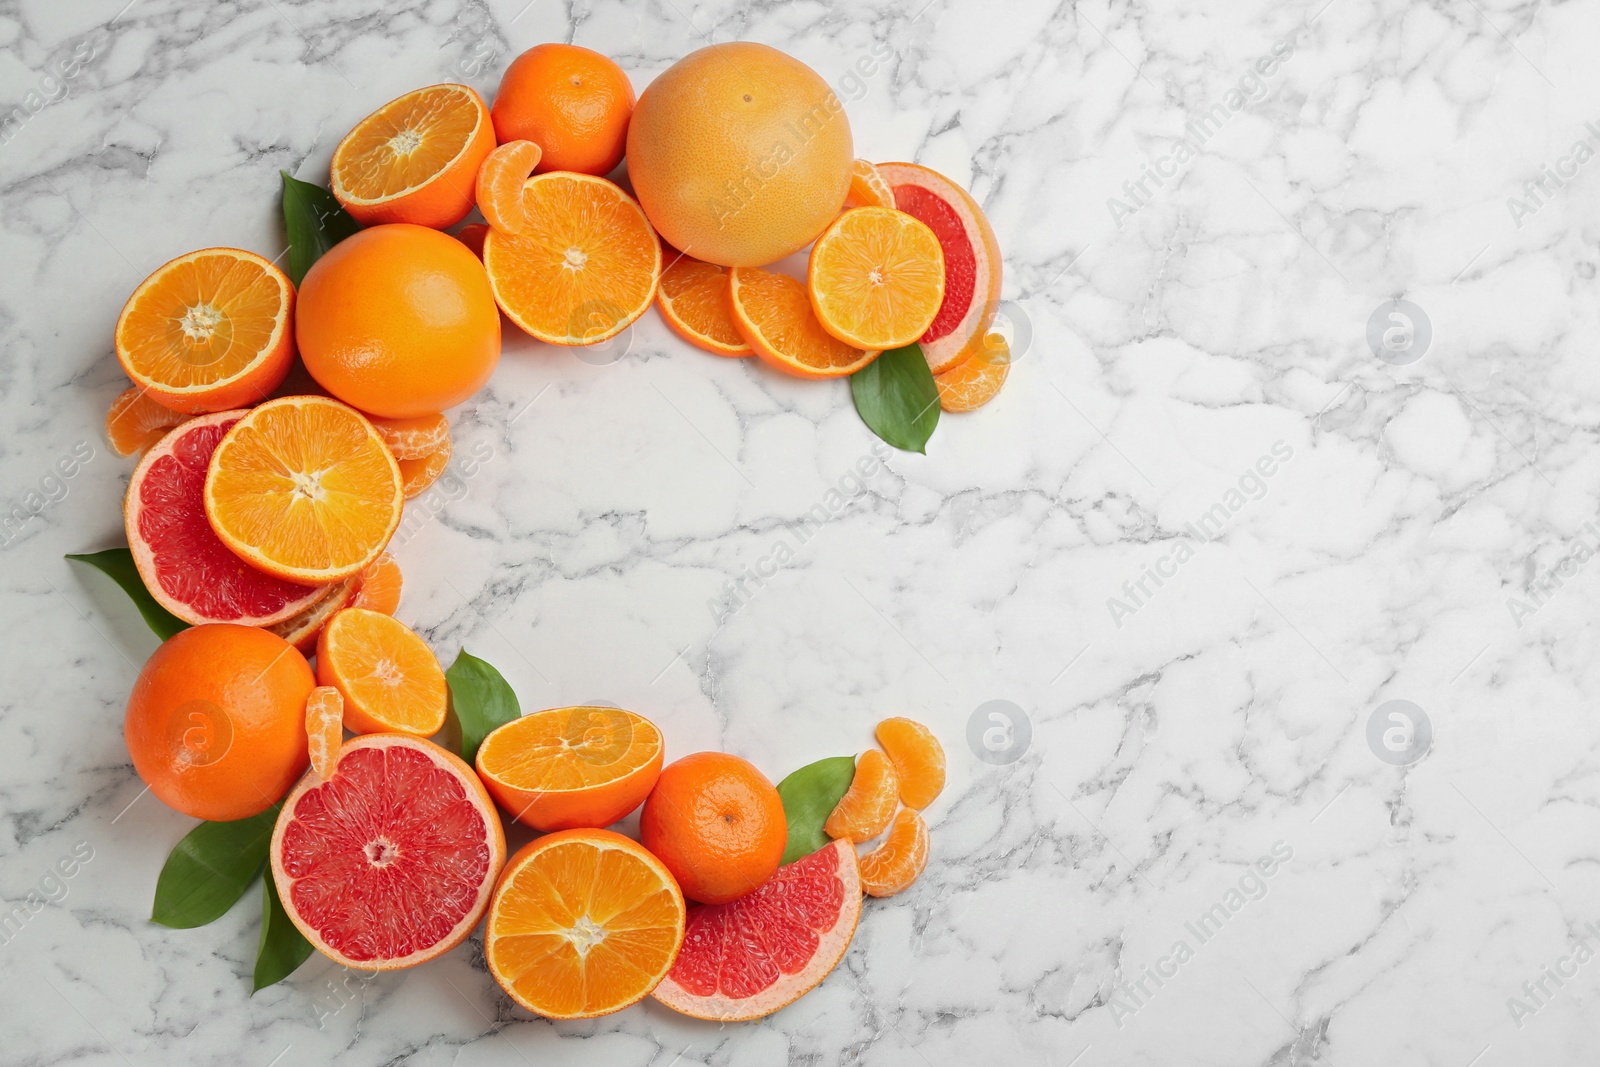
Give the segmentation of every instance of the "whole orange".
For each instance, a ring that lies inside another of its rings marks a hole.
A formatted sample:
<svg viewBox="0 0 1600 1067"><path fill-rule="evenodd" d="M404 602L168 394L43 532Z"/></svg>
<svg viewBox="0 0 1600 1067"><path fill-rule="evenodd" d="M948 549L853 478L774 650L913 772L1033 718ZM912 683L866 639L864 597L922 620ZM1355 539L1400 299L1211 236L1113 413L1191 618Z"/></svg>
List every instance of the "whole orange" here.
<svg viewBox="0 0 1600 1067"><path fill-rule="evenodd" d="M762 44L739 42L708 46L687 55L656 78L641 95L628 130L627 148L629 178L649 220L669 244L698 259L726 266L763 266L789 255L813 241L840 212L849 188L853 151L850 127L839 98L815 71L792 57Z"/></svg>
<svg viewBox="0 0 1600 1067"><path fill-rule="evenodd" d="M483 265L463 243L439 231L410 223L371 226L339 243L313 265L303 279L296 303L296 334L300 355L311 376L335 397L367 413L387 418L407 418L436 413L467 399L486 383L498 362L501 341L499 313Z"/></svg>
<svg viewBox="0 0 1600 1067"><path fill-rule="evenodd" d="M716 751L687 755L663 769L644 805L640 823L642 843L669 868L686 897L707 904L727 903L759 888L777 870L787 843L787 825L781 799L772 783L753 765L740 757Z"/></svg>
<svg viewBox="0 0 1600 1067"><path fill-rule="evenodd" d="M527 50L511 63L501 82L491 110L497 141L502 144L515 140L531 140L543 150L536 172L563 170L604 176L621 162L635 95L626 74L610 58L582 46L550 42Z"/></svg>
<svg viewBox="0 0 1600 1067"><path fill-rule="evenodd" d="M227 623L194 626L171 637L151 656L130 693L124 724L125 740L137 773L157 797L181 813L205 820L232 821L260 813L282 798L306 769L309 761L304 709L315 680L304 656L280 637L260 628Z"/></svg>

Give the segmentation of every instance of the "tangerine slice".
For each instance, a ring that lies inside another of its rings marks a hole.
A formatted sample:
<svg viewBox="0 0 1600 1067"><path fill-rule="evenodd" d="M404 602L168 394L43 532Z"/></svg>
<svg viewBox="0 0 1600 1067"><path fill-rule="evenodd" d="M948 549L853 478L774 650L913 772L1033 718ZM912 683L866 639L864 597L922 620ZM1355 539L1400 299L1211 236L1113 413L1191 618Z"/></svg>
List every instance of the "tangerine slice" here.
<svg viewBox="0 0 1600 1067"><path fill-rule="evenodd" d="M516 234L522 233L528 221L522 195L523 186L542 158L542 151L539 145L529 140L513 140L499 146L487 155L479 169L476 180L477 204L489 227Z"/></svg>
<svg viewBox="0 0 1600 1067"><path fill-rule="evenodd" d="M392 616L399 605L403 584L401 570L397 561L389 552L384 551L355 578L357 590L352 606L375 611Z"/></svg>
<svg viewBox="0 0 1600 1067"><path fill-rule="evenodd" d="M286 274L263 257L238 248L210 248L182 255L161 266L135 289L120 313L114 336L118 361L136 387L175 411L196 414L252 405L271 393L288 373L292 357L291 318L295 292Z"/></svg>
<svg viewBox="0 0 1600 1067"><path fill-rule="evenodd" d="M947 412L967 412L982 406L998 395L1008 376L1011 361L1009 346L1004 337L997 333L990 333L986 339L986 347L964 362L934 377L942 409Z"/></svg>
<svg viewBox="0 0 1600 1067"><path fill-rule="evenodd" d="M488 791L515 819L540 830L609 826L640 806L655 784L662 767L664 744L659 729L645 717L616 708L582 706L548 710L529 714L498 727L485 738L477 753L476 767Z"/></svg>
<svg viewBox="0 0 1600 1067"><path fill-rule="evenodd" d="M223 438L212 455L204 486L205 513L214 531L231 550L261 570L301 584L325 584L355 575L379 555L398 526L403 503L400 472L390 451L368 421L354 409L327 397L299 396L270 400L244 415Z"/></svg>
<svg viewBox="0 0 1600 1067"><path fill-rule="evenodd" d="M384 418L367 415L368 419L397 460L424 458L450 441L449 420L442 414L428 414L407 418Z"/></svg>
<svg viewBox="0 0 1600 1067"><path fill-rule="evenodd" d="M397 463L401 474L403 496L407 499L413 498L425 491L445 472L452 455L452 444L447 436L442 445L433 452L416 459L398 459Z"/></svg>
<svg viewBox="0 0 1600 1067"><path fill-rule="evenodd" d="M160 440L167 431L183 423L189 416L173 410L154 400L138 387L133 387L118 395L111 404L106 417L106 433L108 441L117 455L125 457L146 450Z"/></svg>
<svg viewBox="0 0 1600 1067"><path fill-rule="evenodd" d="M612 182L591 175L554 171L532 177L523 185L523 203L528 220L522 235L491 228L485 237L484 262L497 303L510 319L534 338L557 345L589 345L614 337L644 313L654 299L661 274L661 248L653 229L636 201Z"/></svg>
<svg viewBox="0 0 1600 1067"><path fill-rule="evenodd" d="M318 684L336 687L344 698L344 722L355 733L396 732L427 738L444 727L449 693L443 670L426 642L412 630L386 614L362 608L348 608L335 614L323 628L317 643L316 666Z"/></svg>
<svg viewBox="0 0 1600 1067"><path fill-rule="evenodd" d="M496 886L485 927L484 951L487 968L511 998L528 1010L551 1019L591 1018L617 1011L648 996L672 967L684 937L685 903L675 881L661 862L633 840L603 829L569 829L539 837L513 856Z"/></svg>
<svg viewBox="0 0 1600 1067"><path fill-rule="evenodd" d="M868 749L857 758L854 775L850 787L829 815L823 827L825 833L832 839L845 839L855 843L865 842L879 835L889 823L899 805L898 783L891 761L877 749Z"/></svg>
<svg viewBox="0 0 1600 1067"><path fill-rule="evenodd" d="M868 895L879 897L894 895L909 887L925 868L929 857L929 839L926 824L918 812L910 808L902 808L896 815L886 838L879 847L860 858L860 876L862 888Z"/></svg>
<svg viewBox="0 0 1600 1067"><path fill-rule="evenodd" d="M734 357L754 355L751 347L740 333L731 316L728 301L728 276L725 268L681 255L662 272L656 303L669 328L692 345L717 355Z"/></svg>
<svg viewBox="0 0 1600 1067"><path fill-rule="evenodd" d="M943 748L926 726L907 718L894 717L883 720L876 728L875 735L894 767L901 801L911 809L924 809L942 792L946 778L946 763Z"/></svg>
<svg viewBox="0 0 1600 1067"><path fill-rule="evenodd" d="M349 578L330 586L326 595L294 616L279 623L266 627L269 631L282 638L308 657L314 653L318 636L329 618L349 605L355 595L357 578Z"/></svg>
<svg viewBox="0 0 1600 1067"><path fill-rule="evenodd" d="M895 208L894 193L875 165L864 159L855 159L851 164L849 189L845 203L845 207L870 206Z"/></svg>
<svg viewBox="0 0 1600 1067"><path fill-rule="evenodd" d="M438 84L413 91L387 103L357 123L336 147L330 167L332 193L348 213L363 225L402 222L442 229L460 221L472 208L476 172L496 144L489 110L479 95L466 85Z"/></svg>
<svg viewBox="0 0 1600 1067"><path fill-rule="evenodd" d="M336 688L329 686L316 686L307 699L305 714L311 766L316 775L325 780L331 777L343 739L343 697Z"/></svg>
<svg viewBox="0 0 1600 1067"><path fill-rule="evenodd" d="M819 323L804 285L790 276L748 267L734 267L729 270L729 305L735 325L758 357L773 367L796 376L817 379L848 376L873 361L881 352L852 347L830 335Z"/></svg>
<svg viewBox="0 0 1600 1067"><path fill-rule="evenodd" d="M813 244L808 267L808 292L819 322L830 335L857 348L882 350L906 346L921 337L939 311L944 294L945 272L942 249L933 231L912 216L888 207L862 207L843 212Z"/></svg>

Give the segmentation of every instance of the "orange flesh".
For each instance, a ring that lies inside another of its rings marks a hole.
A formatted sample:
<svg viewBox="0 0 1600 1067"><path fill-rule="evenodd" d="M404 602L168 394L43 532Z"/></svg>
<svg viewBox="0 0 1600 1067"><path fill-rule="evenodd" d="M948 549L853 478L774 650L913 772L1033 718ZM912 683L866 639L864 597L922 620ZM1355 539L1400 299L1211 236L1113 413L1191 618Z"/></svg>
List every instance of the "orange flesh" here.
<svg viewBox="0 0 1600 1067"><path fill-rule="evenodd" d="M419 458L397 460L402 479L402 490L405 498L410 499L422 493L434 483L445 472L452 454L452 444L447 436L440 447L433 452Z"/></svg>
<svg viewBox="0 0 1600 1067"><path fill-rule="evenodd" d="M544 792L580 790L613 781L651 762L662 750L662 737L654 725L644 718L622 710L601 707L561 709L572 714L534 713L493 732L480 747L478 762L483 774L515 789Z"/></svg>
<svg viewBox="0 0 1600 1067"><path fill-rule="evenodd" d="M935 376L935 382L943 410L950 412L970 411L982 406L997 396L1009 375L1010 361L1009 347L1001 335L993 333L986 337L986 347L958 366Z"/></svg>
<svg viewBox="0 0 1600 1067"><path fill-rule="evenodd" d="M826 230L813 246L808 269L808 284L812 305L825 331L845 342L863 348L899 348L917 340L935 319L945 295L945 264L941 246L933 231L914 217L890 208L866 207L847 211Z"/></svg>
<svg viewBox="0 0 1600 1067"><path fill-rule="evenodd" d="M865 351L846 344L829 335L818 322L805 286L792 277L754 268L735 267L730 270L730 308L741 333L761 359L787 372L807 377L838 377L848 375L876 358L878 351Z"/></svg>
<svg viewBox="0 0 1600 1067"><path fill-rule="evenodd" d="M542 153L539 145L529 140L515 140L499 146L489 153L480 167L476 182L477 204L489 226L508 232L521 233L528 222L522 196L522 187L540 161Z"/></svg>
<svg viewBox="0 0 1600 1067"><path fill-rule="evenodd" d="M399 605L403 582L401 570L397 561L391 554L386 551L360 572L358 579L359 587L352 606L380 612L392 616Z"/></svg>
<svg viewBox="0 0 1600 1067"><path fill-rule="evenodd" d="M436 451L450 440L449 423L444 414L431 414L407 418L382 418L369 416L369 421L398 460L423 458Z"/></svg>
<svg viewBox="0 0 1600 1067"><path fill-rule="evenodd" d="M186 421L190 416L170 409L152 399L139 388L135 387L122 392L112 403L106 416L106 434L113 448L119 456L128 456L147 449L161 439L168 430Z"/></svg>
<svg viewBox="0 0 1600 1067"><path fill-rule="evenodd" d="M317 673L319 684L336 686L345 700L345 723L356 733L396 731L426 738L443 727L447 709L448 693L445 677L436 657L419 635L386 614L352 607L337 614L323 630L317 649Z"/></svg>
<svg viewBox="0 0 1600 1067"><path fill-rule="evenodd" d="M864 159L857 159L852 162L849 190L846 202L847 207L859 206L896 207L893 191L874 165Z"/></svg>
<svg viewBox="0 0 1600 1067"><path fill-rule="evenodd" d="M256 362L286 328L289 294L270 266L257 258L222 249L188 255L163 267L137 290L117 326L117 347L136 382L151 383L173 390L213 385L236 376Z"/></svg>
<svg viewBox="0 0 1600 1067"><path fill-rule="evenodd" d="M343 193L355 200L374 202L390 199L427 184L464 150L471 140L482 115L469 90L459 86L436 86L400 97L363 120L340 145L331 164Z"/></svg>
<svg viewBox="0 0 1600 1067"><path fill-rule="evenodd" d="M317 775L325 779L331 776L343 738L343 699L338 690L330 686L319 686L312 690L306 705L306 725L311 765Z"/></svg>
<svg viewBox="0 0 1600 1067"><path fill-rule="evenodd" d="M735 356L754 354L731 317L728 301L728 277L726 269L681 255L668 266L662 275L657 301L663 316L671 328L690 343L719 355Z"/></svg>

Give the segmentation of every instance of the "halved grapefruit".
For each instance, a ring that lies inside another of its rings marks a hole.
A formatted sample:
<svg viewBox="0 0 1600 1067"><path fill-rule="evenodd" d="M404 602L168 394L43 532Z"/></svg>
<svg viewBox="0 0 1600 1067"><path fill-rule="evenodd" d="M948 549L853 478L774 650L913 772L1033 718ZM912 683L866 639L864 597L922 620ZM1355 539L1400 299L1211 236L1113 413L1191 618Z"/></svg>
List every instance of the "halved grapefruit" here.
<svg viewBox="0 0 1600 1067"><path fill-rule="evenodd" d="M168 433L149 449L134 471L125 500L124 513L128 543L139 574L154 598L173 615L192 624L227 622L258 626L272 626L312 607L329 594L328 586L312 587L283 580L256 569L231 551L217 536L206 519L203 489L210 457L225 434L246 412L240 409L195 417Z"/></svg>
<svg viewBox="0 0 1600 1067"><path fill-rule="evenodd" d="M716 1021L743 1021L763 1017L783 1008L820 983L842 958L856 929L863 899L854 845L841 839L779 870L757 890L726 905L697 905L688 910L686 933L674 966L651 995L667 1006L686 1015Z"/></svg>
<svg viewBox="0 0 1600 1067"><path fill-rule="evenodd" d="M343 744L327 780L308 773L289 795L275 825L270 850L271 872L287 915L312 945L339 964L370 971L407 968L434 958L463 941L483 916L505 858L505 840L498 813L471 769L456 756L425 740L399 734L367 734Z"/></svg>
<svg viewBox="0 0 1600 1067"><path fill-rule="evenodd" d="M965 190L937 172L917 164L892 162L876 164L877 171L894 192L895 207L927 224L938 238L944 255L946 278L944 298L939 310L919 342L934 374L959 366L981 351L1001 297L1002 263L998 242L980 206Z"/></svg>

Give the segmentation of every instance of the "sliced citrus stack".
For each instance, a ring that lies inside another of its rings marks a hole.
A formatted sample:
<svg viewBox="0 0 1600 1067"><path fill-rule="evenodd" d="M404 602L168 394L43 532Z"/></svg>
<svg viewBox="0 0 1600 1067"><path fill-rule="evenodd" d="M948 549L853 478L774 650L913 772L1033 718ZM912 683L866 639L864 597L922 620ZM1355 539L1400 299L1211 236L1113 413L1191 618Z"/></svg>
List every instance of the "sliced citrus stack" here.
<svg viewBox="0 0 1600 1067"><path fill-rule="evenodd" d="M361 608L350 608L338 613L324 626L318 640L316 660L318 684L336 687L344 698L344 720L352 731L362 734L395 731L425 738L442 729L447 712L448 692L445 677L436 657L419 635L387 614Z"/></svg>
<svg viewBox="0 0 1600 1067"><path fill-rule="evenodd" d="M510 233L522 233L528 221L522 194L523 187L543 156L540 146L529 140L513 140L499 146L490 152L479 169L476 180L477 205L490 227Z"/></svg>
<svg viewBox="0 0 1600 1067"><path fill-rule="evenodd" d="M919 809L927 807L942 791L946 778L946 763L943 748L926 726L904 717L893 717L881 721L876 728L875 735L894 768L901 801L910 808Z"/></svg>
<svg viewBox="0 0 1600 1067"><path fill-rule="evenodd" d="M980 206L966 191L932 169L909 163L879 163L877 168L894 193L896 207L925 223L937 235L944 254L946 277L945 294L939 312L919 342L934 374L942 373L976 355L983 347L1000 299L1002 267L1001 253L994 234Z"/></svg>
<svg viewBox="0 0 1600 1067"><path fill-rule="evenodd" d="M485 239L484 262L497 303L511 320L537 339L560 345L585 345L601 342L621 332L649 307L655 296L661 272L661 246L637 202L614 184L600 177L559 171L536 175L523 185L523 201L527 219L524 234L511 234L491 227Z"/></svg>
<svg viewBox="0 0 1600 1067"><path fill-rule="evenodd" d="M689 910L684 941L671 970L652 995L663 1004L683 1014L714 1021L741 1021L760 1018L781 1009L820 983L840 961L854 934L861 912L862 894L855 848L848 841L835 841L808 856L783 867L756 891L729 904L697 906Z"/></svg>
<svg viewBox="0 0 1600 1067"><path fill-rule="evenodd" d="M260 569L301 584L323 584L353 576L379 555L399 525L403 501L400 472L389 449L363 415L339 402L325 397L300 396L270 400L241 417L212 453L204 489L205 512L214 531L230 549Z"/></svg>
<svg viewBox="0 0 1600 1067"><path fill-rule="evenodd" d="M861 350L831 337L818 321L804 285L790 276L748 267L736 267L729 270L729 304L735 324L757 356L775 368L797 376L816 379L848 376L871 362L880 354L878 350Z"/></svg>
<svg viewBox="0 0 1600 1067"><path fill-rule="evenodd" d="M267 627L269 631L282 638L308 656L315 651L317 638L329 618L349 605L355 596L358 578L350 578L331 584L325 596L290 618Z"/></svg>
<svg viewBox="0 0 1600 1067"><path fill-rule="evenodd" d="M188 416L155 401L136 386L122 392L112 403L106 415L106 436L116 454L124 457L147 449L158 441L169 430L187 420Z"/></svg>
<svg viewBox="0 0 1600 1067"><path fill-rule="evenodd" d="M272 393L288 372L292 356L292 310L296 293L287 276L269 261L251 252L230 248L211 248L183 255L163 265L141 283L125 303L115 329L117 359L133 383L153 400L188 414L211 412L253 404Z"/></svg>
<svg viewBox="0 0 1600 1067"><path fill-rule="evenodd" d="M939 241L931 229L913 217L892 208L866 207L846 211L823 232L812 247L808 268L808 292L819 322L830 335L857 348L882 350L906 346L922 336L938 312L944 295L945 269Z"/></svg>
<svg viewBox="0 0 1600 1067"><path fill-rule="evenodd" d="M473 89L460 84L439 84L415 90L389 102L359 122L338 145L330 162L332 193L349 214L364 225L401 222L443 229L458 222L472 209L475 179L479 166L496 144L488 107Z"/></svg>
<svg viewBox="0 0 1600 1067"><path fill-rule="evenodd" d="M1009 346L1004 337L997 333L989 333L985 347L966 361L934 377L942 409L948 412L967 412L982 406L997 396L1008 376L1011 361Z"/></svg>
<svg viewBox="0 0 1600 1067"><path fill-rule="evenodd" d="M849 191L846 198L846 207L869 206L892 208L896 206L893 192L875 165L865 159L855 159L851 165Z"/></svg>
<svg viewBox="0 0 1600 1067"><path fill-rule="evenodd" d="M685 904L676 883L662 863L636 842L604 829L569 829L540 837L513 855L495 890L485 927L484 954L490 972L515 1002L542 1016L558 1019L590 1018L616 1011L644 999L672 966L684 936Z"/></svg>
<svg viewBox="0 0 1600 1067"><path fill-rule="evenodd" d="M402 574L397 560L386 550L360 572L356 580L356 595L352 606L392 615L398 607L403 585Z"/></svg>
<svg viewBox="0 0 1600 1067"><path fill-rule="evenodd" d="M318 777L325 779L331 777L343 739L343 698L337 689L330 686L319 686L313 689L307 700L305 715L311 767Z"/></svg>
<svg viewBox="0 0 1600 1067"><path fill-rule="evenodd" d="M231 622L255 626L271 626L307 610L327 596L330 590L290 582L250 566L220 540L207 521L203 490L209 461L227 432L247 413L241 410L209 414L191 419L155 443L134 470L125 500L124 515L129 548L143 583L159 604L188 623Z"/></svg>
<svg viewBox="0 0 1600 1067"><path fill-rule="evenodd" d="M849 789L836 805L824 824L824 832L831 838L860 843L877 836L888 826L899 804L898 784L893 766L883 752L870 748L857 758L854 775Z"/></svg>
<svg viewBox="0 0 1600 1067"><path fill-rule="evenodd" d="M925 868L929 854L929 839L926 824L918 812L910 807L898 811L883 844L860 859L860 881L865 894L880 897L894 895L910 886Z"/></svg>
<svg viewBox="0 0 1600 1067"><path fill-rule="evenodd" d="M728 276L725 268L679 254L662 273L657 300L658 307L669 328L689 343L714 354L725 356L747 356L753 354L751 347L740 333L731 316L728 300Z"/></svg>
<svg viewBox="0 0 1600 1067"><path fill-rule="evenodd" d="M447 436L438 448L422 457L396 459L402 480L402 491L404 498L409 499L416 497L433 485L447 468L453 452L452 440Z"/></svg>
<svg viewBox="0 0 1600 1067"><path fill-rule="evenodd" d="M638 807L654 787L662 767L664 744L659 729L646 718L619 708L580 706L531 713L494 729L485 739L477 752L476 767L489 792L514 818L540 830L609 826Z"/></svg>
<svg viewBox="0 0 1600 1067"><path fill-rule="evenodd" d="M482 918L505 857L505 840L498 814L470 768L456 756L426 741L398 734L373 734L343 744L329 778L306 775L288 797L275 825L270 848L272 876L288 917L315 947L339 964L369 971L410 967L436 957L464 940Z"/></svg>

